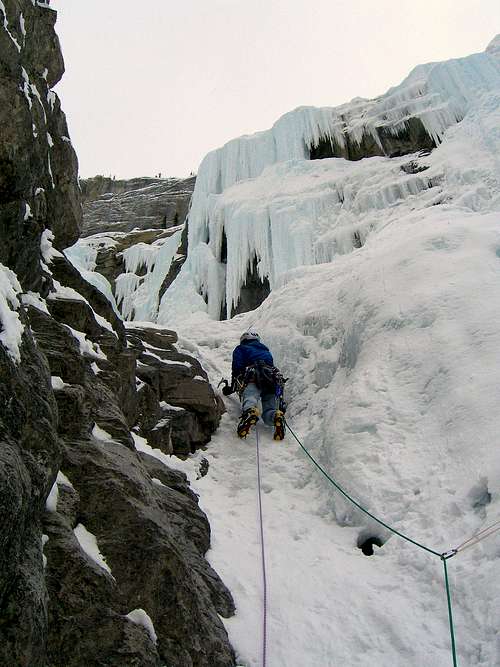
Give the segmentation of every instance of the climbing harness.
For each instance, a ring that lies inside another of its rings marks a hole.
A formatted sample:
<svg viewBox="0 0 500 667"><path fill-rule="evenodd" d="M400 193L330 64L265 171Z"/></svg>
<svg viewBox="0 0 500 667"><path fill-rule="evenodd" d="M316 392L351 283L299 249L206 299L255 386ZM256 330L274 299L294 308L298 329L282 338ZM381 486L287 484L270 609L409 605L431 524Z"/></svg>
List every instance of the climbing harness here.
<svg viewBox="0 0 500 667"><path fill-rule="evenodd" d="M258 487L258 499L259 517L260 529L261 551L262 576L263 586L263 629L262 652L262 667L266 667L267 630L267 583L265 557L265 545L264 540L263 517L261 491L261 479L260 456L258 430L258 426L255 430L256 440L257 475Z"/></svg>
<svg viewBox="0 0 500 667"><path fill-rule="evenodd" d="M279 401L280 406L284 406L283 395L284 386L288 379L284 377L277 367L265 363L261 361L257 361L248 366L240 377L236 379L237 385L237 390L240 395L248 384L252 382L262 391L266 392L275 392L276 396ZM283 407L279 407L283 410Z"/></svg>
<svg viewBox="0 0 500 667"><path fill-rule="evenodd" d="M277 441L283 440L285 436L285 414L287 406L284 396L284 387L287 380L276 367L259 361L247 367L241 376L233 379L231 386L226 378L221 378L217 387L223 386L222 392L226 397L237 391L241 401L243 392L249 383L254 383L263 392L274 393L275 399L274 433L273 439ZM255 408L250 408L241 415L237 430L238 436L243 439L247 437L251 429L258 421L258 413Z"/></svg>
<svg viewBox="0 0 500 667"><path fill-rule="evenodd" d="M453 667L458 667L452 607L451 594L448 573L447 561L451 558L470 546L472 546L500 530L500 520L480 531L457 547L441 553L422 544L416 541L392 527L374 515L352 498L324 469L309 452L299 439L285 419L286 426L296 441L307 456L318 469L340 493L359 509L375 521L403 539L411 543L425 551L440 558L443 564L444 572L444 579L446 592Z"/></svg>

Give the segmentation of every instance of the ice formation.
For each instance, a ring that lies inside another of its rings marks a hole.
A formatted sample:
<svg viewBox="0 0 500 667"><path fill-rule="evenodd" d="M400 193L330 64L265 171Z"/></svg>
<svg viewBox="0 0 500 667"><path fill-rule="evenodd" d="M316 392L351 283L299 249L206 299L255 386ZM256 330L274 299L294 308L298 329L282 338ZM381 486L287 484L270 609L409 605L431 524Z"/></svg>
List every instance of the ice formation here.
<svg viewBox="0 0 500 667"><path fill-rule="evenodd" d="M53 485L46 500L46 507L47 511L52 512L57 512L57 506L59 494L58 490L57 479L53 484Z"/></svg>
<svg viewBox="0 0 500 667"><path fill-rule="evenodd" d="M74 489L74 487L67 477L60 471L58 471L57 477L50 491L46 501L46 509L50 512L56 512L59 498L59 491L58 486L60 485L65 486L71 489ZM56 378L61 382L57 383L54 383L54 376L52 379L52 387L58 389L68 385L62 382L60 378Z"/></svg>
<svg viewBox="0 0 500 667"><path fill-rule="evenodd" d="M124 263L125 271L116 278L114 292L108 280L95 270L98 250L107 247L114 248L126 234L122 232L111 232L107 234L97 234L80 240L73 246L65 251L66 256L85 278L101 291L110 301L116 313L121 315L125 320L156 321L162 286L174 260L178 257L177 252L180 244L183 226L170 228L170 236L161 238L150 244L139 242L125 249L121 254Z"/></svg>
<svg viewBox="0 0 500 667"><path fill-rule="evenodd" d="M85 279L105 295L111 304L115 313L119 316L119 310L115 300L112 288L108 280L102 275L95 271L97 252L98 247L113 247L116 242L112 236L103 234L99 234L87 239L87 238L82 239L74 245L65 250L65 255Z"/></svg>
<svg viewBox="0 0 500 667"><path fill-rule="evenodd" d="M77 342L82 356L89 358L103 360L108 360L98 343L92 341L88 339L86 334L73 328L68 325L64 325L70 332L73 337Z"/></svg>
<svg viewBox="0 0 500 667"><path fill-rule="evenodd" d="M123 256L126 272L116 278L116 300L125 319L147 320L154 321L157 315L160 289L170 269L180 243L182 229L180 228L166 239L161 239L151 244L140 243L133 246L124 251ZM145 270L145 275L137 276L138 269Z"/></svg>
<svg viewBox="0 0 500 667"><path fill-rule="evenodd" d="M433 161L422 159L415 174L401 169L410 159L377 157L354 163L341 159L310 160L310 149L326 139L341 147L348 142L357 145L368 135L382 149L381 136L383 132L396 136L405 131L412 119L418 119L434 144L440 145L446 133L488 98L494 104L500 88L498 37L494 39L485 52L445 62L419 65L401 84L375 100L358 99L336 108L299 108L281 117L270 130L236 139L207 155L200 166L189 217L189 254L179 276L161 303L157 321L167 323L175 319L176 305L182 300L184 310L206 310L213 319L218 319L223 307L228 318L240 299L241 290L254 261L261 280L266 278L273 290L288 271L297 267L325 262L363 242L374 225L381 224L401 204L416 199L429 205L439 201L446 173L437 167L424 171ZM221 258L224 234L227 240L227 258Z"/></svg>

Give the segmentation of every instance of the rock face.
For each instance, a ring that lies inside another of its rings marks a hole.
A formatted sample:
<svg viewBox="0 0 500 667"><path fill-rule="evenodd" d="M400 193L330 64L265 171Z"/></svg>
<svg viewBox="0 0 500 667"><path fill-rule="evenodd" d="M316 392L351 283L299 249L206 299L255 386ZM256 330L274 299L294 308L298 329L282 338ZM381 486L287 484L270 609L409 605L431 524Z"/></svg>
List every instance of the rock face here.
<svg viewBox="0 0 500 667"><path fill-rule="evenodd" d="M105 231L129 232L135 229L165 229L180 225L185 221L196 178L194 176L184 179L137 178L128 180L116 180L99 176L81 181L84 215L83 236L88 236Z"/></svg>
<svg viewBox="0 0 500 667"><path fill-rule="evenodd" d="M178 274L187 254L187 222L186 218L195 181L195 176L188 179L154 179L138 178L126 181L119 181L99 176L81 182L84 196L84 236L71 253L72 261L83 268L92 270L105 278L107 291L112 294L124 319L135 319L135 303L147 301L147 293L155 292L155 299L148 309L139 313L139 319L154 321L163 294ZM162 253L161 248L176 231L177 244L170 252ZM144 262L132 260L132 269L124 257L139 257L143 248L147 250ZM153 279L154 289L148 282Z"/></svg>
<svg viewBox="0 0 500 667"><path fill-rule="evenodd" d="M76 174L77 166L76 156L69 141L65 117L61 110L58 98L51 89L62 77L64 66L54 28L56 13L48 7L43 7L36 3L5 0L0 7L0 121L1 133L0 156L0 223L2 230L0 249L0 262L14 270L25 289L46 290L43 268L39 261L40 237L43 230L49 226L55 237L55 246L62 249L78 239L82 219Z"/></svg>
<svg viewBox="0 0 500 667"><path fill-rule="evenodd" d="M115 281L118 277L126 272L126 268L123 253L129 249L140 244L152 245L170 237L179 228L171 228L167 230L134 230L130 232L118 232L104 233L93 235L79 241L79 245L93 248L95 252L95 271L105 277L110 284L113 294L117 297ZM145 272L142 265L138 270L142 276ZM182 251L180 245L178 253ZM182 256L185 257L185 251Z"/></svg>
<svg viewBox="0 0 500 667"><path fill-rule="evenodd" d="M256 309L270 294L270 287L268 278L261 279L258 273L257 266L257 261L255 257L251 266L247 268L247 274L245 282L240 291L240 298L236 307L232 308L231 317L246 312ZM226 305L224 302L221 312L221 319L225 319Z"/></svg>
<svg viewBox="0 0 500 667"><path fill-rule="evenodd" d="M170 470L147 454L136 449L137 442L149 443L167 453L174 451L188 453L196 446L206 443L220 416L219 404L208 382L193 379L195 373L204 373L197 361L175 351L176 335L172 332L136 329L126 333L118 319L113 322L114 334L96 319L93 308L83 300L64 297L48 300L51 316L30 307L33 330L53 374L62 379L54 391L60 418L58 433L62 447L61 470L66 478L56 484L62 500L57 509L46 514L44 529L48 539L45 549L49 609L48 661L52 665L111 664L132 664L221 665L234 664L226 633L216 614L229 615L233 610L232 598L203 556L211 543L209 525L186 481L185 476ZM74 530L80 524L95 537L111 571L103 570L81 549ZM144 631L132 625L126 615L134 609L144 609L152 620L159 642L155 645ZM60 257L50 265L58 280L74 270ZM83 356L70 328L78 326L90 344ZM198 393L188 391L190 378L194 389L200 386ZM107 318L113 321L112 311L108 306ZM127 337L134 347L122 344Z"/></svg>
<svg viewBox="0 0 500 667"><path fill-rule="evenodd" d="M149 405L151 392L160 400L158 412L142 410L140 422L144 434L164 452L184 455L190 453L206 443L217 426L224 407L222 400L214 394L205 371L197 360L176 350L175 345L177 338L175 332L141 327L135 327L127 331L128 346L138 354L137 376L141 381L138 388L138 398L141 405ZM156 419L156 424L151 421L151 415Z"/></svg>
<svg viewBox="0 0 500 667"><path fill-rule="evenodd" d="M15 364L0 343L0 515L2 519L2 530L0 556L0 665L44 665L45 649L47 638L47 593L42 564L42 523L45 501L61 460L61 447L57 433L57 409L55 400L50 388L50 375L47 363L35 345L32 335L26 329L23 337L21 364Z"/></svg>
<svg viewBox="0 0 500 667"><path fill-rule="evenodd" d="M420 151L430 151L436 147L435 140L429 135L420 119L416 117L409 117L404 128L396 134L385 127L376 128L379 144L375 140L373 134L367 132L360 138L359 142L352 139L347 132L344 137L346 143L341 147L333 138L327 137L321 138L317 145L310 147L310 159L319 159L337 157L355 161L368 157L380 156L397 157Z"/></svg>
<svg viewBox="0 0 500 667"><path fill-rule="evenodd" d="M57 406L52 392L48 363L35 342L29 327L29 321L20 304L20 291L33 290L45 295L53 284L42 262L41 249L42 231L52 229L57 247L63 247L77 238L81 221L76 174L76 158L70 143L63 138L67 136L66 123L57 98L50 89L62 76L64 68L54 27L56 12L29 2L6 0L0 6L0 198L0 409L0 513L2 520L0 559L0 663L16 665L45 665L47 634L47 592L42 563L42 523L45 501L60 464L62 447L57 433ZM18 293L2 301L8 277ZM13 332L22 330L16 324L25 329L13 345Z"/></svg>
<svg viewBox="0 0 500 667"><path fill-rule="evenodd" d="M210 544L210 528L184 475L168 468L159 458L174 453L185 455L207 443L221 415L221 405L198 361L177 351L175 332L125 327L103 294L87 282L61 252L76 240L82 221L76 161L58 99L51 89L64 70L54 25L57 14L47 5L26 0L4 0L0 5L0 121L0 514L3 520L0 541L0 665L50 667L114 665L201 667L235 665L235 659L219 616L228 616L235 611L231 596L204 556Z"/></svg>

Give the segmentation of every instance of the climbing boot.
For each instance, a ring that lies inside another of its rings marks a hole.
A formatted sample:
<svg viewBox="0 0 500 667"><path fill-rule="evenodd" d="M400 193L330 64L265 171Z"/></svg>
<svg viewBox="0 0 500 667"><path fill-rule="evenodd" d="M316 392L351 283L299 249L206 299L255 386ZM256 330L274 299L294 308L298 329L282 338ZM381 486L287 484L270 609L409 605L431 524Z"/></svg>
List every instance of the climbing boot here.
<svg viewBox="0 0 500 667"><path fill-rule="evenodd" d="M259 418L259 414L257 408L253 407L248 409L241 414L240 420L237 427L237 433L239 438L246 438L249 433L252 426L256 424Z"/></svg>
<svg viewBox="0 0 500 667"><path fill-rule="evenodd" d="M285 424L284 413L280 410L276 410L274 418L274 432L273 439L276 441L280 441L284 439L285 435Z"/></svg>

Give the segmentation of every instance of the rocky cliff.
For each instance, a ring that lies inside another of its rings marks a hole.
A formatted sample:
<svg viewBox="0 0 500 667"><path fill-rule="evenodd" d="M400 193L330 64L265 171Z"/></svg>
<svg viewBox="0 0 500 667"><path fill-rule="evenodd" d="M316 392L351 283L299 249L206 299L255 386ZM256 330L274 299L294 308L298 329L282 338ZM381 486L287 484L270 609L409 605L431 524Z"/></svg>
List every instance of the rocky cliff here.
<svg viewBox="0 0 500 667"><path fill-rule="evenodd" d="M65 69L54 27L57 14L45 3L28 0L0 1L0 501L2 522L0 557L0 665L37 667L81 665L234 666L234 656L219 616L233 613L232 597L204 557L210 543L210 527L183 475L166 467L158 458L177 453L184 455L207 443L220 418L221 406L200 364L177 349L175 333L158 328L126 329L103 294L87 282L66 258L63 251L78 238L82 222L76 160L60 104L52 89Z"/></svg>
<svg viewBox="0 0 500 667"><path fill-rule="evenodd" d="M138 178L126 180L117 180L100 176L81 180L84 220L82 236L88 236L101 232L128 232L139 229L166 229L183 223L186 217L196 178L193 176L186 179L166 178Z"/></svg>
<svg viewBox="0 0 500 667"><path fill-rule="evenodd" d="M127 180L118 180L99 176L81 181L83 204L83 236L68 255L80 270L93 272L95 284L116 304L114 309L126 319L154 320L163 294L178 274L187 254L187 216L195 180L194 176L187 179L166 179L138 178ZM145 307L137 309L137 303L146 303ZM87 278L92 279L91 274L87 273Z"/></svg>

